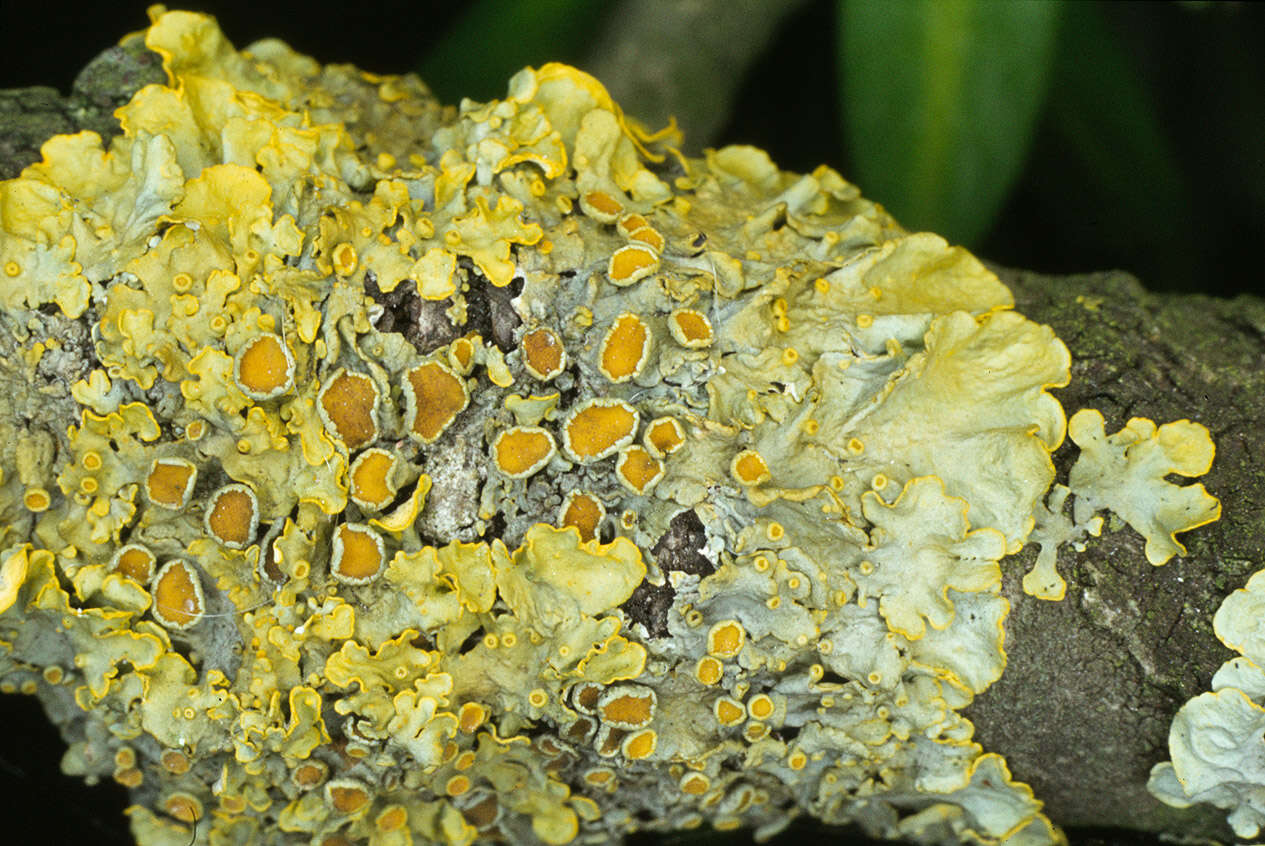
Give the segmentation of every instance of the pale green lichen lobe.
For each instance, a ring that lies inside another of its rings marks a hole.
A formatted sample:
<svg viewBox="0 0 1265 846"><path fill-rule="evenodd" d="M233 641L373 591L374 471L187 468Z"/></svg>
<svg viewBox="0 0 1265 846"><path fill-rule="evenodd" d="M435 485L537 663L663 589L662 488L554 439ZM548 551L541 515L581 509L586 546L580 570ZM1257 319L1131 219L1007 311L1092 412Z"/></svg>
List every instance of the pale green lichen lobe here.
<svg viewBox="0 0 1265 846"><path fill-rule="evenodd" d="M199 807L198 835L219 843L608 842L636 830L752 827L769 837L802 813L921 843L1063 843L1030 790L976 743L961 710L1005 668L1001 560L1027 543L1052 481L1066 419L1048 389L1067 384L1070 355L1051 330L1014 313L1009 291L969 253L930 233L909 234L828 166L803 176L780 171L764 152L740 145L685 158L673 129L652 133L625 116L595 79L559 63L519 72L502 100L441 108L418 80L321 65L270 39L238 53L207 16L154 8L145 43L163 57L168 84L143 87L118 113L125 133L105 148L91 132L49 140L42 161L0 186L0 325L24 347L0 366L0 537L0 689L32 692L80 725L67 768L130 787L132 831L142 844L188 843ZM17 409L44 360L66 355L50 326L83 327L85 376L59 395L74 415L36 427Z"/></svg>

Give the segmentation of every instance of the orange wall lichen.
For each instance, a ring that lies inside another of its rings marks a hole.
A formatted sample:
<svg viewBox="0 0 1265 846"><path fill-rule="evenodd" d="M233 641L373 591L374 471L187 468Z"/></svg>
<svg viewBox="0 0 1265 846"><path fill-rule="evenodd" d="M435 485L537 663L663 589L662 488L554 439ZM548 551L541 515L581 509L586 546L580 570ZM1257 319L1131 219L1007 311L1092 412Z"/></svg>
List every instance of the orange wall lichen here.
<svg viewBox="0 0 1265 846"><path fill-rule="evenodd" d="M59 395L74 412L35 426L1 395L0 504L6 541L0 573L0 688L68 699L92 723L66 753L67 768L136 787L131 829L147 845L204 837L243 845L274 829L314 843L614 840L635 829L752 826L769 836L800 812L923 841L1062 841L1029 790L975 743L959 710L1001 674L1006 601L999 596L1000 560L1034 538L1055 550L1108 505L1151 534L1163 554L1182 551L1172 536L1197 524L1148 511L1146 491L1167 468L1206 470L1195 424L1157 430L1164 454L1140 468L1115 455L1119 437L1076 426L1072 436L1087 449L1075 528L1042 516L1066 419L1048 389L1067 383L1070 357L1054 333L1011 311L1011 294L975 257L931 234L910 234L830 168L784 173L762 151L737 145L686 158L675 130L652 133L621 111L596 79L559 63L519 72L502 100L441 107L418 80L319 64L272 39L236 51L209 16L154 8L142 39L163 58L168 84L143 87L118 113L125 133L105 146L92 132L50 139L42 161L0 187L0 321L27 349L0 367L0 387L23 385L71 321L91 339L80 379ZM1101 466L1122 460L1134 488L1112 489ZM1053 584L1055 560L1042 552L1042 585Z"/></svg>

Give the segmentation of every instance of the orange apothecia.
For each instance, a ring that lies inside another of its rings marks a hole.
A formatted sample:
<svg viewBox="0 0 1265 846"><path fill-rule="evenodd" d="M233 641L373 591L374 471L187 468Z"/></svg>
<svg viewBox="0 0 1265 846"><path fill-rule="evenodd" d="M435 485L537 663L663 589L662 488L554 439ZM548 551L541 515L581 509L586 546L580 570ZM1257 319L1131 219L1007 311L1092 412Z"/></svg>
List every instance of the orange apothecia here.
<svg viewBox="0 0 1265 846"><path fill-rule="evenodd" d="M626 382L640 375L649 357L652 337L649 327L635 314L626 312L618 316L604 337L599 352L599 368L603 375L613 383Z"/></svg>
<svg viewBox="0 0 1265 846"><path fill-rule="evenodd" d="M375 826L379 831L388 832L401 830L407 825L408 817L407 809L399 805L391 805L378 814L375 820Z"/></svg>
<svg viewBox="0 0 1265 846"><path fill-rule="evenodd" d="M324 789L325 800L333 810L343 815L353 815L363 810L369 806L372 800L372 795L366 785L353 779L342 778L326 782Z"/></svg>
<svg viewBox="0 0 1265 846"><path fill-rule="evenodd" d="M652 688L628 685L611 687L598 700L597 707L601 720L605 723L622 729L637 729L647 726L653 718L657 701L656 694Z"/></svg>
<svg viewBox="0 0 1265 846"><path fill-rule="evenodd" d="M710 319L703 313L695 309L681 308L673 310L669 316L668 323L669 332L675 341L682 346L693 349L700 349L710 346L715 338Z"/></svg>
<svg viewBox="0 0 1265 846"><path fill-rule="evenodd" d="M585 402L568 416L562 425L563 447L569 457L581 463L591 463L614 453L631 441L636 432L639 416L637 410L627 403L619 399L596 397Z"/></svg>
<svg viewBox="0 0 1265 846"><path fill-rule="evenodd" d="M705 655L697 661L695 669L695 676L702 684L710 686L718 683L723 676L724 666L718 659L710 655Z"/></svg>
<svg viewBox="0 0 1265 846"><path fill-rule="evenodd" d="M757 451L750 449L745 449L736 454L730 464L730 473L742 486L755 486L767 481L771 476L769 468L763 457Z"/></svg>
<svg viewBox="0 0 1265 846"><path fill-rule="evenodd" d="M198 573L187 561L175 559L164 564L153 580L153 601L152 612L157 622L170 629L182 630L191 628L201 620L205 609L205 601Z"/></svg>
<svg viewBox="0 0 1265 846"><path fill-rule="evenodd" d="M178 510L184 508L189 502L197 475L197 467L189 461L182 458L170 457L154 459L145 483L145 491L150 502L167 509Z"/></svg>
<svg viewBox="0 0 1265 846"><path fill-rule="evenodd" d="M485 722L490 712L488 708L477 702L466 702L460 707L458 719L458 726L463 733L472 734Z"/></svg>
<svg viewBox="0 0 1265 846"><path fill-rule="evenodd" d="M171 749L163 751L160 757L160 764L167 771L175 775L182 775L187 772L191 767L191 763L188 756L179 750Z"/></svg>
<svg viewBox="0 0 1265 846"><path fill-rule="evenodd" d="M259 525L259 506L255 493L248 485L232 483L215 491L209 499L204 519L206 533L228 549L241 550L253 544Z"/></svg>
<svg viewBox="0 0 1265 846"><path fill-rule="evenodd" d="M774 714L776 706L771 697L766 694L762 693L750 697L747 702L747 709L749 714L753 719L760 720L767 720Z"/></svg>
<svg viewBox="0 0 1265 846"><path fill-rule="evenodd" d="M120 547L112 557L109 568L110 572L117 572L130 578L142 585L148 585L155 572L156 559L153 553L143 545L138 543L129 543Z"/></svg>
<svg viewBox="0 0 1265 846"><path fill-rule="evenodd" d="M619 754L622 741L629 735L627 731L604 725L599 730L595 744L595 752L602 757L609 758Z"/></svg>
<svg viewBox="0 0 1265 846"><path fill-rule="evenodd" d="M358 523L345 523L337 528L334 533L330 565L331 575L338 581L351 585L365 585L377 579L385 561L385 547L381 536L369 526Z"/></svg>
<svg viewBox="0 0 1265 846"><path fill-rule="evenodd" d="M361 452L352 463L349 472L350 489L349 496L361 508L371 511L379 511L387 506L394 498L398 490L395 478L395 472L400 463L396 455L386 449L372 448Z"/></svg>
<svg viewBox="0 0 1265 846"><path fill-rule="evenodd" d="M585 772L582 777L590 786L601 788L612 789L617 783L617 773L613 770L607 767L600 767L598 768L593 768Z"/></svg>
<svg viewBox="0 0 1265 846"><path fill-rule="evenodd" d="M429 361L411 368L406 375L407 383L404 392L406 407L405 422L409 436L423 444L429 444L438 439L469 402L469 394L464 381L450 370L447 366L436 361Z"/></svg>
<svg viewBox="0 0 1265 846"><path fill-rule="evenodd" d="M631 212L622 215L616 223L616 229L624 238L631 238L633 233L650 225L648 221L641 213Z"/></svg>
<svg viewBox="0 0 1265 846"><path fill-rule="evenodd" d="M616 474L620 483L628 490L639 495L648 494L663 477L665 470L663 463L644 447L639 445L630 445L620 450L616 466Z"/></svg>
<svg viewBox="0 0 1265 846"><path fill-rule="evenodd" d="M665 240L659 232L651 226L643 215L635 213L630 213L622 216L617 223L617 230L628 240L642 244L650 248L656 253L662 253L665 245Z"/></svg>
<svg viewBox="0 0 1265 846"><path fill-rule="evenodd" d="M580 491L573 491L568 493L559 510L557 520L559 527L574 527L578 530L582 541L591 541L596 537L601 523L607 512L601 500L591 493Z"/></svg>
<svg viewBox="0 0 1265 846"><path fill-rule="evenodd" d="M656 230L649 226L644 226L635 230L628 236L631 241L639 242L649 247L656 253L662 252L665 245L665 240L662 235Z"/></svg>
<svg viewBox="0 0 1265 846"><path fill-rule="evenodd" d="M621 753L630 760L639 760L647 758L654 754L657 746L657 733L649 728L628 735L623 741L620 746Z"/></svg>
<svg viewBox="0 0 1265 846"><path fill-rule="evenodd" d="M318 412L327 432L336 439L341 440L350 452L374 441L378 434L378 408L380 400L380 392L373 379L364 374L340 368L323 385L318 395Z"/></svg>
<svg viewBox="0 0 1265 846"><path fill-rule="evenodd" d="M609 261L607 272L608 277L612 283L618 286L628 286L655 272L659 266L659 256L654 250L643 244L631 244L619 248L613 253Z"/></svg>
<svg viewBox="0 0 1265 846"><path fill-rule="evenodd" d="M598 702L604 690L603 686L590 682L580 682L571 687L569 693L572 706L582 713L589 714L595 714L598 706Z"/></svg>
<svg viewBox="0 0 1265 846"><path fill-rule="evenodd" d="M479 337L477 333L454 340L449 346L447 358L456 373L462 376L468 376L474 368L477 352L479 348Z"/></svg>
<svg viewBox="0 0 1265 846"><path fill-rule="evenodd" d="M746 717L746 711L742 703L729 696L721 696L713 702L713 712L716 720L723 726L734 726L742 722Z"/></svg>
<svg viewBox="0 0 1265 846"><path fill-rule="evenodd" d="M541 327L528 332L523 335L520 345L523 367L535 378L541 381L548 381L562 373L566 365L566 352L561 340L553 330Z"/></svg>
<svg viewBox="0 0 1265 846"><path fill-rule="evenodd" d="M495 466L501 473L510 478L519 479L528 477L544 468L557 450L553 437L548 430L537 426L517 426L501 431L494 440L492 448Z"/></svg>
<svg viewBox="0 0 1265 846"><path fill-rule="evenodd" d="M23 504L26 509L34 513L41 513L49 508L52 502L52 497L43 487L34 486L29 488L24 492L23 499Z"/></svg>
<svg viewBox="0 0 1265 846"><path fill-rule="evenodd" d="M335 246L331 255L332 266L335 273L343 277L349 277L355 272L358 262L358 258L356 250L352 244L344 242Z"/></svg>
<svg viewBox="0 0 1265 846"><path fill-rule="evenodd" d="M699 796L707 792L710 786L710 780L705 774L696 772L691 772L683 775L678 783L679 789L684 793L693 796Z"/></svg>
<svg viewBox="0 0 1265 846"><path fill-rule="evenodd" d="M197 797L187 792L181 791L169 795L162 800L162 807L167 814L180 821L187 824L202 819L203 813L203 804Z"/></svg>
<svg viewBox="0 0 1265 846"><path fill-rule="evenodd" d="M660 417L653 420L647 425L643 438L643 442L647 450L656 458L663 459L677 451L684 444L685 438L684 429L678 420L672 417Z"/></svg>
<svg viewBox="0 0 1265 846"><path fill-rule="evenodd" d="M323 761L309 760L298 763L291 771L291 780L293 784L302 790L310 790L323 784L329 773L329 767Z"/></svg>
<svg viewBox="0 0 1265 846"><path fill-rule="evenodd" d="M746 637L746 632L742 624L735 620L730 619L718 622L710 628L707 637L707 654L720 658L732 658L738 655L744 645Z"/></svg>
<svg viewBox="0 0 1265 846"><path fill-rule="evenodd" d="M293 386L295 363L293 355L284 340L275 334L268 333L257 336L246 343L239 351L234 360L234 382L251 399L261 401L276 398L290 391Z"/></svg>
<svg viewBox="0 0 1265 846"><path fill-rule="evenodd" d="M605 191L595 190L581 195L579 199L580 208L585 214L602 223L614 223L623 210L623 204Z"/></svg>

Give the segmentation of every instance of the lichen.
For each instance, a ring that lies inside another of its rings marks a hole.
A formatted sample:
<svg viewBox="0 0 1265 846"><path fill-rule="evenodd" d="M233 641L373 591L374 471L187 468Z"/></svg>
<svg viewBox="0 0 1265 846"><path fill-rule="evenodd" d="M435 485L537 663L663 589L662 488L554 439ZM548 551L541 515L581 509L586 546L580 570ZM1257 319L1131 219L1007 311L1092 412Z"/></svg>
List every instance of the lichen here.
<svg viewBox="0 0 1265 846"><path fill-rule="evenodd" d="M1225 645L1241 654L1224 663L1211 680L1211 691L1192 698L1180 708L1170 728L1169 749L1171 760L1154 765L1147 789L1160 800L1177 808L1205 802L1230 811L1228 820L1238 838L1256 839L1265 823L1265 772L1258 751L1265 738L1265 597L1265 571L1257 571L1244 586L1227 596L1213 618L1215 634Z"/></svg>
<svg viewBox="0 0 1265 846"><path fill-rule="evenodd" d="M0 556L0 690L33 692L83 724L66 768L128 785L132 831L140 843L609 842L636 830L750 826L767 838L802 814L920 843L1064 843L1031 791L977 743L959 710L1002 675L1007 602L998 594L1004 558L1034 539L1049 547L1041 575L1055 579L1053 551L1078 531L1056 520L1067 494L1047 498L1067 420L1048 390L1068 383L1070 355L1051 330L1013 312L1010 292L970 254L929 233L909 233L829 167L791 175L756 148L733 146L688 159L674 130L653 133L623 114L595 78L558 63L519 72L502 100L442 108L418 80L321 65L272 39L237 52L207 16L154 8L144 42L162 57L168 82L143 87L119 113L124 132L106 148L92 132L49 140L42 160L0 187L0 326L27 349L0 366L4 386L34 382L52 316L92 328L84 371L41 418L0 390L3 550ZM1121 489L1106 484L1118 444L1089 434L1078 508L1115 508L1167 557L1194 522L1145 515L1164 473L1205 471L1177 458L1151 424Z"/></svg>

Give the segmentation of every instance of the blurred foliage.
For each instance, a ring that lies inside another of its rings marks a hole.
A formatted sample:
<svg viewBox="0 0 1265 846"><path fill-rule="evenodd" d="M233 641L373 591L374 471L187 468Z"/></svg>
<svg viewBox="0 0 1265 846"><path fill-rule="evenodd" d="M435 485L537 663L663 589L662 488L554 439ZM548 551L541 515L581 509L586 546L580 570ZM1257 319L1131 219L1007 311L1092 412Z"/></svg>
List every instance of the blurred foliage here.
<svg viewBox="0 0 1265 846"><path fill-rule="evenodd" d="M1254 254L1265 233L1265 49L1265 12L1251 4L1174 2L1154 4L988 0L819 0L788 6L788 14L770 48L751 62L743 80L720 75L687 81L692 91L737 92L738 107L719 136L686 139L693 146L748 142L766 147L782 166L805 171L825 160L913 228L936 230L998 262L1054 273L1122 268L1138 275L1152 288L1212 293L1265 292ZM589 65L583 46L617 18L609 10L634 4L574 0L478 0L451 25L422 63L423 75L443 95L493 96L506 76L525 62L551 57ZM740 4L715 2L719 13L741 14ZM638 105L615 93L629 113L639 114ZM657 45L647 44L643 60L655 61ZM664 0L660 11L668 15L676 2Z"/></svg>
<svg viewBox="0 0 1265 846"><path fill-rule="evenodd" d="M808 102L803 91L794 92L794 111L778 112L777 96L767 96L751 111L764 113L751 120L737 114L720 141L742 140L768 146L783 165L805 170L820 160L830 161L869 195L891 207L908 227L941 228L992 261L1048 273L1067 273L1120 268L1138 275L1151 289L1231 295L1240 292L1265 293L1257 255L1265 233L1265 147L1265 9L1249 3L1150 3L1079 2L1063 4L1052 51L1025 57L1049 63L1046 91L1030 90L1039 103L1011 103L1012 126L1002 129L1018 139L1031 132L1025 158L1000 207L977 206L978 218L953 231L939 223L946 213L899 208L900 199L915 190L908 186L888 192L882 177L867 174L863 147L853 143L853 134L874 117L855 113L866 105L865 94L851 100L847 55L836 61L833 52L878 36L884 14L904 8L900 3L868 3L860 13L848 10L853 0L842 0L842 15L834 4L816 3L787 25L780 43L753 68L748 101L759 91L794 90L787 82L833 72L844 77L835 89ZM817 107L840 129L832 138L805 131L796 117ZM984 12L1015 14L1007 3L981 3ZM873 26L873 32L841 32L853 16L853 26ZM841 35L836 42L821 36L827 26ZM1010 44L1019 57L1027 48L1019 38ZM1005 175L980 173L996 185ZM956 176L941 170L938 178L949 184ZM900 105L888 103L887 110L899 117ZM891 85L876 96L895 96ZM899 60L902 52L882 43ZM796 127L784 135L775 126Z"/></svg>
<svg viewBox="0 0 1265 846"><path fill-rule="evenodd" d="M1025 160L1053 64L1055 38L1063 5L1039 0L1018 0L1002 3L985 0L913 0L891 3L839 0L837 64L846 143L856 169L851 176L906 224L933 230L956 242L974 243L991 224Z"/></svg>
<svg viewBox="0 0 1265 846"><path fill-rule="evenodd" d="M765 147L782 167L803 172L828 162L913 228L936 229L1000 263L1051 273L1124 268L1155 289L1218 293L1265 292L1256 255L1265 233L1265 7L1245 2L1071 3L980 0L415 0L307 1L302 15L284 4L245 4L231 0L173 0L172 5L215 13L236 44L275 35L323 61L346 61L383 73L415 68L447 102L500 96L508 76L525 64L557 59L592 69L623 65L624 53L611 53L612 34L650 30L628 25L637 16L658 16L667 28L677 19L695 40L651 38L628 60L644 67L640 83L672 92L690 153L712 144L747 143ZM144 0L85 6L51 25L41 4L11 4L0 32L0 87L45 84L67 89L76 72L112 38L144 25ZM699 19L776 29L762 51L701 36ZM689 112L698 104L735 104L718 132L698 132ZM628 113L658 121L657 104L612 85ZM672 59L684 49L695 52L687 63Z"/></svg>
<svg viewBox="0 0 1265 846"><path fill-rule="evenodd" d="M486 101L503 95L507 78L523 66L538 66L549 61L560 61L582 66L585 56L585 45L598 30L611 4L602 0L474 0L450 26L435 46L425 54L416 70L442 100L455 103L464 98Z"/></svg>
<svg viewBox="0 0 1265 846"><path fill-rule="evenodd" d="M1047 136L1042 152L1058 147L1064 170L1060 185L1042 186L1050 199L1045 203L1065 210L1076 204L1112 209L1112 239L1133 252L1144 252L1151 242L1159 249L1173 252L1168 260L1174 276L1194 276L1199 270L1192 260L1198 253L1175 245L1164 247L1168 237L1155 229L1190 214L1192 199L1172 139L1161 122L1155 95L1141 76L1136 57L1131 55L1096 5L1075 3L1066 6L1068 37L1053 62L1054 85L1046 109ZM1034 170L1048 165L1039 158L1030 164Z"/></svg>

